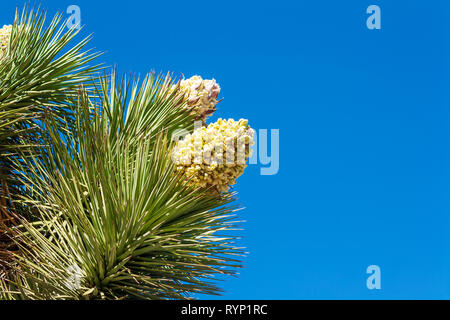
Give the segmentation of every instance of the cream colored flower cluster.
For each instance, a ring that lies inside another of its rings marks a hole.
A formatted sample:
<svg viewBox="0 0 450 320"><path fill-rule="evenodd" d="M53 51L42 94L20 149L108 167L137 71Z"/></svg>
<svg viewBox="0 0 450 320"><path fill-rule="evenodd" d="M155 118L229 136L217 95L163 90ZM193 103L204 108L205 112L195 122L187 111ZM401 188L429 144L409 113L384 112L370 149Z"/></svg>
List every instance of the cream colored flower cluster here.
<svg viewBox="0 0 450 320"><path fill-rule="evenodd" d="M220 87L214 79L210 80L203 80L201 76L196 75L186 80L185 79L181 80L179 89L184 93L187 100L188 106L196 116L204 122L208 116L210 116L216 110L215 108L218 102L217 98L220 92ZM176 85L172 88L175 89Z"/></svg>
<svg viewBox="0 0 450 320"><path fill-rule="evenodd" d="M2 58L2 57L6 51L10 40L12 30L12 26L10 25L4 25L0 30L0 58Z"/></svg>
<svg viewBox="0 0 450 320"><path fill-rule="evenodd" d="M230 185L236 184L236 180L244 171L247 159L251 156L250 146L254 144L253 136L254 132L248 125L248 121L243 119L236 121L232 119L227 120L219 119L218 121L207 126L195 129L193 133L185 136L183 140L179 141L174 150L173 155L177 170L186 176L190 183L200 187L210 188L219 192L224 192L228 191Z"/></svg>

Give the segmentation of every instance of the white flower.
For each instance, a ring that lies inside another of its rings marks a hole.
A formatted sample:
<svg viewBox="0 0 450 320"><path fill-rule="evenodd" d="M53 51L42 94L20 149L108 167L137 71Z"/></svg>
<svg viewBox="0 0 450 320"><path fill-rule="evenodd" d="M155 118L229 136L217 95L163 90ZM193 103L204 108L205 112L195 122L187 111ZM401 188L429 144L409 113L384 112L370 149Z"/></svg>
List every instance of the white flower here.
<svg viewBox="0 0 450 320"><path fill-rule="evenodd" d="M236 184L236 180L244 171L247 159L251 156L250 146L254 144L253 137L254 132L248 125L248 121L243 119L236 121L232 119L227 120L219 119L218 121L207 126L195 129L193 133L186 135L184 139L178 142L173 152L173 159L176 165L177 171L186 176L190 183L200 187L210 188L219 192L224 192L228 191L230 185Z"/></svg>
<svg viewBox="0 0 450 320"><path fill-rule="evenodd" d="M12 26L10 25L4 25L0 30L0 59L1 59L8 47L10 40L12 30Z"/></svg>

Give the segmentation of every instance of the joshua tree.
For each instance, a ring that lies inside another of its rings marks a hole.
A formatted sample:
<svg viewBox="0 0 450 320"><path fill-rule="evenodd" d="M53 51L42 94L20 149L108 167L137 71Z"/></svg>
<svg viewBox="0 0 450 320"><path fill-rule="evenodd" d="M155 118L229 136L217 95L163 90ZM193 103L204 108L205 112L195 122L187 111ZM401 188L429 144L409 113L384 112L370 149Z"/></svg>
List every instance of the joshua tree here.
<svg viewBox="0 0 450 320"><path fill-rule="evenodd" d="M215 111L220 87L214 80L204 80L198 76L178 81L171 76L150 74L142 81L118 77L113 70L110 75L99 75L99 65L89 66L98 54L82 51L89 38L69 47L77 31L65 29L57 15L47 27L43 12L24 9L20 19L17 13L14 25L1 28L0 76L0 298L7 299L181 299L196 293L218 294L220 290L215 284L213 277L218 274L235 274L243 251L235 245L235 236L226 233L236 227L235 193L228 188L244 170L253 133L245 120L222 120L206 125L207 117ZM197 119L201 126L193 128Z"/></svg>

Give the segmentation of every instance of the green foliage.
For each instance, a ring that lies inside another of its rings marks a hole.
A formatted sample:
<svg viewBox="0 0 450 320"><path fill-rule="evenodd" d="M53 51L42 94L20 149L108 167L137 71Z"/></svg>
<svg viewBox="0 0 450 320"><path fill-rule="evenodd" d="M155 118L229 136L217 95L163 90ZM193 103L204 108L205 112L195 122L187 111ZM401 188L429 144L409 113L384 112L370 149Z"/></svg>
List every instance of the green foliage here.
<svg viewBox="0 0 450 320"><path fill-rule="evenodd" d="M140 90L134 85L125 117L121 90L115 91L114 75L111 87L103 81L102 92L110 92L110 97L99 100L104 104L97 106L84 94L78 100L75 135L68 131L61 135L55 123L47 123L51 139L52 150L48 150L49 157L44 159L32 158L28 165L33 168L31 174L23 175L23 183L29 186L29 194L35 195L27 201L40 212L42 223L37 226L25 222L21 248L27 253L20 261L23 278L20 286L24 296L35 299L84 298L147 298L151 299L184 298L191 293L218 293L218 288L210 281L215 273L233 274L231 267L239 267L239 262L233 256L241 255L241 251L232 245L233 237L216 233L233 228L236 207L228 205L233 199L231 194L212 196L188 186L176 173L170 155L172 147L167 137L167 129L185 112L177 104L179 99L170 99L169 89L172 84L168 77L163 81L151 77L146 80ZM69 282L71 270L79 270L81 283L79 289ZM152 124L155 134L145 134L147 126ZM166 107L171 117L160 117ZM136 101L143 102L135 112ZM152 121L147 124L144 119L157 119Z"/></svg>
<svg viewBox="0 0 450 320"><path fill-rule="evenodd" d="M89 39L89 37L71 46L71 42L79 31L73 30L64 32L65 24L61 22L61 15L55 16L48 26L45 26L45 14L39 10L31 10L26 7L20 17L17 11L13 26L10 41L6 52L0 60L0 285L4 285L5 274L11 267L11 255L18 250L12 242L10 228L16 224L20 215L32 220L32 212L26 208L20 200L23 192L23 187L17 177L13 162L22 161L22 156L26 156L42 143L43 131L39 129L43 119L50 118L61 125L67 124L73 116L64 106L68 98L74 96L78 87L87 81L98 71L99 67L87 65L99 55L83 50Z"/></svg>
<svg viewBox="0 0 450 320"><path fill-rule="evenodd" d="M234 193L213 194L207 190L189 186L185 178L176 173L171 156L173 146L170 138L177 129L193 130L194 118L185 107L185 98L176 90L172 90L177 84L170 75L160 76L150 74L142 81L117 78L116 72L91 81L91 75L99 68L86 66L97 55L81 52L88 38L63 54L63 50L77 33L72 30L64 34L58 15L45 30L43 13L25 10L21 19L16 18L11 43L6 60L0 63L0 161L4 161L6 170L0 174L0 186L8 186L9 192L0 194L8 203L2 207L16 220L14 224L4 224L9 245L15 248L3 251L13 257L7 268L0 268L0 299L182 299L191 297L193 293L220 294L214 277L220 274L234 274L240 265L241 248L235 246L235 236L228 234L236 228L236 211L241 208L234 204ZM14 211L13 206L20 206L20 212Z"/></svg>
<svg viewBox="0 0 450 320"><path fill-rule="evenodd" d="M0 64L0 187L1 211L4 215L14 209L11 200L16 200L20 190L11 167L11 158L16 155L18 149L24 149L40 143L40 134L37 129L44 118L49 117L61 124L66 123L71 117L70 111L63 107L68 98L75 95L79 85L89 80L98 70L98 66L91 67L87 64L99 55L82 50L90 39L87 38L67 49L72 39L77 35L78 31L73 29L64 33L65 23L61 23L61 15L55 16L49 25L45 28L45 15L42 11L25 8L20 17L17 11L8 49Z"/></svg>

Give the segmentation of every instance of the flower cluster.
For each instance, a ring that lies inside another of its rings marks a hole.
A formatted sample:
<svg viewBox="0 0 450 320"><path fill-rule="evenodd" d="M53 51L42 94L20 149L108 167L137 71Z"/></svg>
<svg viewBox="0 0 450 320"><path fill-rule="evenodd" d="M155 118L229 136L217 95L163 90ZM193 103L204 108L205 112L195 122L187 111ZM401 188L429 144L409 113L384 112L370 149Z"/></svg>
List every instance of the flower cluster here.
<svg viewBox="0 0 450 320"><path fill-rule="evenodd" d="M248 125L248 121L243 119L236 121L232 119L225 120L219 119L218 121L207 126L195 129L193 133L185 136L183 140L179 141L174 149L173 156L177 171L182 173L188 179L190 183L200 187L210 188L219 192L224 192L228 191L230 185L236 184L236 180L243 172L246 166L246 161L251 155L250 146L254 144L253 138L254 132Z"/></svg>
<svg viewBox="0 0 450 320"><path fill-rule="evenodd" d="M4 25L0 30L0 58L2 57L6 50L8 46L10 39L12 30L12 26L10 25Z"/></svg>
<svg viewBox="0 0 450 320"><path fill-rule="evenodd" d="M196 75L186 80L182 79L179 85L179 89L183 92L187 100L188 106L196 116L204 122L208 116L209 116L216 110L215 108L218 102L217 98L220 92L220 87L214 79L210 80L203 80L202 77ZM174 86L173 89L174 89L178 86Z"/></svg>

